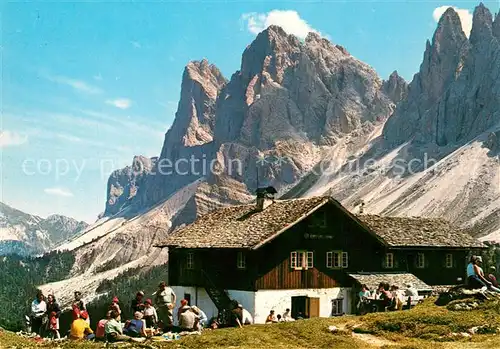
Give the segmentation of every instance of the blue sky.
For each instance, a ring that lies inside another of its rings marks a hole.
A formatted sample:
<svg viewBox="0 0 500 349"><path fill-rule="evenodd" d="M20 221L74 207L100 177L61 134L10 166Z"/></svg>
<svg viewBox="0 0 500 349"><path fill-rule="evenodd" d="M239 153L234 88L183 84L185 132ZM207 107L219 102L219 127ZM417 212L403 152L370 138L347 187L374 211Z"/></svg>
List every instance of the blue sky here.
<svg viewBox="0 0 500 349"><path fill-rule="evenodd" d="M205 58L219 67L228 79L239 66L242 52L260 30L269 24L280 24L288 31L302 37L307 30L316 30L336 43L345 46L350 53L373 66L385 78L396 68L408 81L419 68L426 40L431 37L436 25L436 8L443 6L460 7L463 20L468 22L476 1L309 1L281 2L247 1L180 1L174 2L122 3L102 2L3 3L2 8L2 35L1 39L2 75L1 200L24 211L45 216L52 213L60 213L91 222L104 209L107 178L111 170L130 164L134 155L158 156L161 149L164 134L173 120L179 95L182 70L189 60ZM498 12L499 0L485 2L492 12Z"/></svg>

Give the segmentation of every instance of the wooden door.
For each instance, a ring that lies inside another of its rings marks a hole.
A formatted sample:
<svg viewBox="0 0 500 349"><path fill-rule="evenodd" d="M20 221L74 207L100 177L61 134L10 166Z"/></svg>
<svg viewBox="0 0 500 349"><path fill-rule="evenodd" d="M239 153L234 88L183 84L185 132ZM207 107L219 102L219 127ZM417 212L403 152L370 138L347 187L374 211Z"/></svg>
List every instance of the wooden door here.
<svg viewBox="0 0 500 349"><path fill-rule="evenodd" d="M320 299L318 298L308 298L307 301L307 316L308 318L319 317L320 315Z"/></svg>

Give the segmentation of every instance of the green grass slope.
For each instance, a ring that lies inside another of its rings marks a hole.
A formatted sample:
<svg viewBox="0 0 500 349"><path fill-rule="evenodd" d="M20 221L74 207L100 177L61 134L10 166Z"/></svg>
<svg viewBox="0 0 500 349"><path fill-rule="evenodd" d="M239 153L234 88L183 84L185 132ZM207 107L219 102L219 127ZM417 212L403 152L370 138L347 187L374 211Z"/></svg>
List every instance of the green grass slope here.
<svg viewBox="0 0 500 349"><path fill-rule="evenodd" d="M244 349L255 348L342 348L350 349L365 348L447 349L464 348L499 348L500 334L494 333L500 325L500 301L496 300L483 303L478 309L470 311L451 311L444 307L436 307L430 300L410 311L370 314L361 317L349 316L334 318L319 318L279 324L248 326L242 329L232 328L213 331L205 331L201 336L197 335L189 336L174 342L148 342L141 344L121 344L129 348L240 348ZM66 342L37 344L35 341L19 337L12 333L4 331L0 336L0 348L36 348L89 349L106 347L103 343ZM480 333L465 337L452 334L466 332L473 327L487 325ZM327 328L332 325L338 327L338 333L330 333Z"/></svg>

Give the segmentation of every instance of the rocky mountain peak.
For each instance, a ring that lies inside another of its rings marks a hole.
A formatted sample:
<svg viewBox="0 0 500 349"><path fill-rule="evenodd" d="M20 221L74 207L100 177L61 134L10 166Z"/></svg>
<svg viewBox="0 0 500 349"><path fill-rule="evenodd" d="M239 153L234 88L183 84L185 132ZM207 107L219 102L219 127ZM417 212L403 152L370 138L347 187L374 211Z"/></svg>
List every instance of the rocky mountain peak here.
<svg viewBox="0 0 500 349"><path fill-rule="evenodd" d="M461 47L467 39L463 31L460 18L455 10L450 7L444 13L439 20L437 28L433 36L432 45L435 53L440 54L448 54L450 50L454 50L458 47Z"/></svg>
<svg viewBox="0 0 500 349"><path fill-rule="evenodd" d="M453 9L448 9L441 18L433 38L432 44L428 42L420 70L410 85L408 99L401 104L384 127L384 135L386 139L404 142L413 137L424 143L434 142L438 147L470 140L498 122L497 108L499 96L495 92L499 87L498 70L500 66L500 46L492 33L493 27L492 16L488 9L481 4L474 10L473 25L469 41L458 27L459 18Z"/></svg>
<svg viewBox="0 0 500 349"><path fill-rule="evenodd" d="M209 63L207 59L204 59L200 61L193 61L189 62L185 68L183 79L187 83L191 82L199 84L203 87L204 92L212 98L216 98L219 90L226 82L226 80L218 68L214 65Z"/></svg>
<svg viewBox="0 0 500 349"><path fill-rule="evenodd" d="M456 69L461 59L461 51L468 39L463 32L459 16L454 9L450 7L445 12L440 19L431 43L427 41L423 61L420 68L419 74L410 88L419 93L423 93L430 104L437 99L441 95L448 85L455 77Z"/></svg>
<svg viewBox="0 0 500 349"><path fill-rule="evenodd" d="M493 34L499 41L500 39L500 10L496 15L496 17L493 23L492 28Z"/></svg>
<svg viewBox="0 0 500 349"><path fill-rule="evenodd" d="M244 83L248 83L257 75L267 73L272 80L281 83L283 76L283 72L292 62L291 55L300 51L300 41L293 35L289 35L279 26L272 25L265 30L258 34L254 41L246 48L242 56L241 71L240 73Z"/></svg>
<svg viewBox="0 0 500 349"><path fill-rule="evenodd" d="M396 70L391 73L388 80L385 80L383 84L383 90L388 97L396 104L405 98L406 98L408 90L408 84L405 79L400 76Z"/></svg>
<svg viewBox="0 0 500 349"><path fill-rule="evenodd" d="M215 105L217 97L220 91L225 85L227 81L217 67L205 59L200 61L192 61L188 63L184 70L181 87L181 93L177 111L173 124L166 135L161 155L161 158L167 158L172 159L176 157L179 147L190 147L204 144L212 141L213 137L213 131L215 124Z"/></svg>
<svg viewBox="0 0 500 349"><path fill-rule="evenodd" d="M476 46L486 40L485 45L489 45L489 41L490 41L493 34L493 18L491 12L482 3L475 8L473 16L473 23L470 38L470 43Z"/></svg>

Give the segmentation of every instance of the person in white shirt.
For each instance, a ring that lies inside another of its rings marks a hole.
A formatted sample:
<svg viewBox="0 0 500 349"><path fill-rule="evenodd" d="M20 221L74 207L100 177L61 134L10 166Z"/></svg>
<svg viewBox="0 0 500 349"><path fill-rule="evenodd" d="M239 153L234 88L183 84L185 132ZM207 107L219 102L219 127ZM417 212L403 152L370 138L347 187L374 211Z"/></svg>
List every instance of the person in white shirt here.
<svg viewBox="0 0 500 349"><path fill-rule="evenodd" d="M155 327L158 321L158 316L156 310L152 305L152 301L151 299L147 299L144 304L144 319L146 322L146 326L149 328Z"/></svg>
<svg viewBox="0 0 500 349"><path fill-rule="evenodd" d="M243 308L242 309L243 325L248 325L253 324L253 320L252 316L249 311Z"/></svg>
<svg viewBox="0 0 500 349"><path fill-rule="evenodd" d="M243 308L242 304L237 304L235 309L232 310L232 315L233 321L235 325L241 328L244 325L249 325L253 323L253 319L251 315L247 310Z"/></svg>
<svg viewBox="0 0 500 349"><path fill-rule="evenodd" d="M405 286L406 286L405 292L405 296L410 297L413 299L417 297L418 297L418 292L416 288L415 289L411 283L407 283Z"/></svg>
<svg viewBox="0 0 500 349"><path fill-rule="evenodd" d="M36 297L33 301L31 305L31 321L32 331L40 335L43 328L44 323L44 319L47 311L47 305L45 301L45 298L42 291L38 289Z"/></svg>

